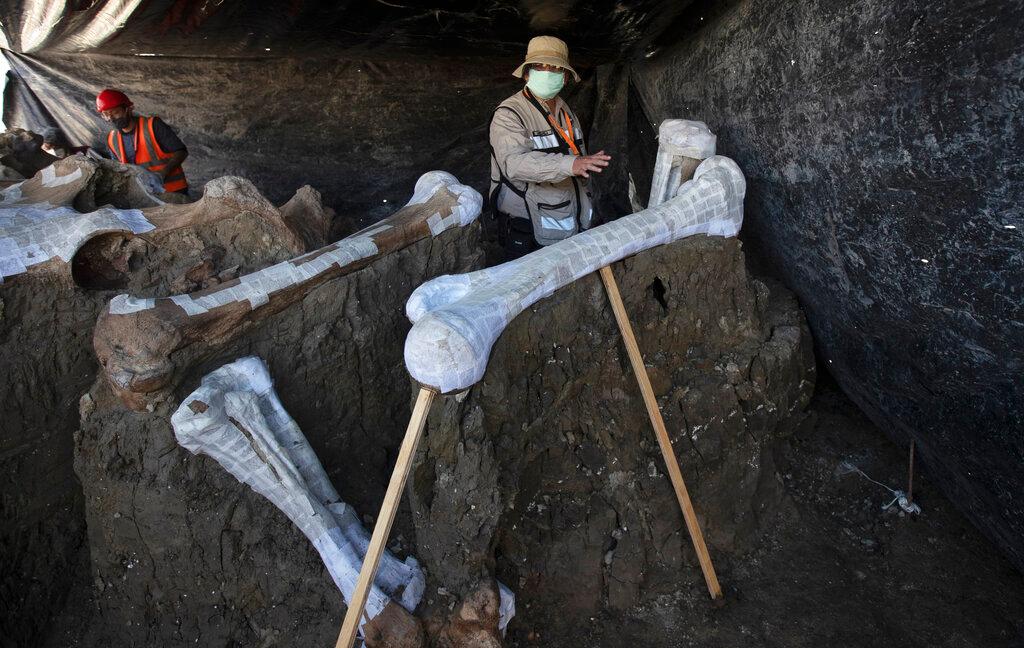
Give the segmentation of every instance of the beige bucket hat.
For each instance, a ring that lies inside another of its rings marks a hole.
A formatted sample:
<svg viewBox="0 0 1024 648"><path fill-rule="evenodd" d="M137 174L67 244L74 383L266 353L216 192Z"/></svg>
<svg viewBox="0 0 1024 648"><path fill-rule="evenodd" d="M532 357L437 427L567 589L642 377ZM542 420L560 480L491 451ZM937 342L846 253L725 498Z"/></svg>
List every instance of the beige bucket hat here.
<svg viewBox="0 0 1024 648"><path fill-rule="evenodd" d="M539 36L531 39L528 45L526 59L513 73L515 77L522 78L526 66L530 64L544 64L557 66L571 72L575 80L580 82L580 75L569 65L568 56L568 48L565 42L555 37L547 36Z"/></svg>

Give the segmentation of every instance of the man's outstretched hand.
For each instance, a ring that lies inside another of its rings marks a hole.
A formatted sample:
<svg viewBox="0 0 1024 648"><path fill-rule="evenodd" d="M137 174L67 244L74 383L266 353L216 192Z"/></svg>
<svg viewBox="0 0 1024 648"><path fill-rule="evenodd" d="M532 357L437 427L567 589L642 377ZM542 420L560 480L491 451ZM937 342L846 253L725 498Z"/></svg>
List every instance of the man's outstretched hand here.
<svg viewBox="0 0 1024 648"><path fill-rule="evenodd" d="M581 176L585 178L589 178L589 173L594 172L598 173L602 172L604 168L608 166L611 157L602 150L594 154L585 156L577 156L573 162L572 171L573 176Z"/></svg>

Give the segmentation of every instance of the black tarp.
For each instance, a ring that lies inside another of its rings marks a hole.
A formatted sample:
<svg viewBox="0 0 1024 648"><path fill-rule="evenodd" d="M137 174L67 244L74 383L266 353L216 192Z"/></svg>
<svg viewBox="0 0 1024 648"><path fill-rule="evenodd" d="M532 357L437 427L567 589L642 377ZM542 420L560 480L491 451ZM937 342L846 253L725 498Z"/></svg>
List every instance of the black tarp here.
<svg viewBox="0 0 1024 648"><path fill-rule="evenodd" d="M314 185L343 216L360 223L378 219L406 200L417 176L427 170L441 167L483 191L487 181L486 129L493 107L520 85L510 72L521 60L530 35L555 32L569 42L574 61L585 80L567 94L589 128L592 124L596 66L650 40L686 2L456 2L428 8L395 2L200 2L180 1L120 2L135 9L117 14L108 2L72 4L59 16L47 16L43 2L4 3L0 12L10 49L4 50L13 72L5 98L5 123L35 130L54 125L66 130L73 143L103 148L102 139L109 128L94 111L94 95L104 86L127 91L140 113L158 115L174 127L191 151L185 166L195 193L209 179L230 173L247 177L276 203L286 200L302 183Z"/></svg>

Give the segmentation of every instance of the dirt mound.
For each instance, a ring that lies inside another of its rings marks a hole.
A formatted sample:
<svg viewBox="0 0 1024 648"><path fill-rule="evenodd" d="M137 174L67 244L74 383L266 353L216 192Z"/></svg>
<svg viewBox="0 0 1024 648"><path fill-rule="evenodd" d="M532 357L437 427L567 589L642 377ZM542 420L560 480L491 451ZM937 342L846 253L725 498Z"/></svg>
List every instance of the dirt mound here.
<svg viewBox="0 0 1024 648"><path fill-rule="evenodd" d="M479 579L494 575L517 592L520 627L543 627L562 634L600 609L624 610L683 585L702 588L700 572L601 283L595 275L585 278L515 320L495 346L484 380L462 397L450 398L433 410L421 457L410 479L419 560L448 592L467 593ZM696 238L652 250L613 266L713 557L747 549L763 518L773 514L783 494L769 448L807 403L813 389L814 367L810 336L793 297L785 290L748 277L737 240Z"/></svg>
<svg viewBox="0 0 1024 648"><path fill-rule="evenodd" d="M173 398L140 415L126 410L104 383L97 383L85 402L75 467L85 486L92 556L103 621L90 640L118 643L258 643L283 640L320 646L335 640L343 609L341 598L314 549L277 509L207 459L192 457L174 442L169 415L207 372L242 355L255 354L266 360L283 402L305 433L344 500L370 522L377 511L409 413L409 380L402 362L402 343L409 328L401 309L414 286L439 273L468 271L479 265L475 225L472 236L453 231L390 256L353 275L333 280L192 368ZM450 646L497 645L494 575L515 589L519 614L535 623L539 601L553 604L566 624L600 606L625 607L681 582L700 587L700 576L601 285L589 276L521 315L498 341L485 380L466 395L445 398L432 414L424 452L412 478L413 510L400 512L390 548L425 561L432 583L421 613L434 640ZM813 360L803 319L789 293L748 278L737 241L699 238L646 252L615 267L695 497L713 552L742 548L782 495L767 448L808 400L813 384Z"/></svg>
<svg viewBox="0 0 1024 648"><path fill-rule="evenodd" d="M151 412L130 412L101 378L83 401L83 419L75 457L76 472L84 485L90 549L101 622L93 627L86 645L195 645L331 644L336 638L344 609L341 596L312 545L280 511L206 457L194 457L176 443L169 417L205 374L243 355L259 355L268 365L277 393L312 445L343 499L361 513L377 511L409 413L402 343L410 326L402 307L415 286L439 274L464 272L480 267L479 226L475 224L421 240L354 273L332 279L311 290L301 301L265 319L187 368L173 397L155 403ZM412 528L406 518L395 535L412 539Z"/></svg>
<svg viewBox="0 0 1024 648"><path fill-rule="evenodd" d="M71 580L82 570L76 558L85 538L81 491L72 470L73 433L78 428L78 399L94 378L97 367L91 344L92 328L101 309L118 288L149 296L217 281L294 256L303 250L301 240L287 228L279 214L248 181L222 178L197 204L164 205L146 188L146 176L136 169L76 156L60 161L4 192L0 209L0 329L0 366L5 367L0 384L0 473L0 554L0 599L6 604L0 634L28 643L62 599Z"/></svg>

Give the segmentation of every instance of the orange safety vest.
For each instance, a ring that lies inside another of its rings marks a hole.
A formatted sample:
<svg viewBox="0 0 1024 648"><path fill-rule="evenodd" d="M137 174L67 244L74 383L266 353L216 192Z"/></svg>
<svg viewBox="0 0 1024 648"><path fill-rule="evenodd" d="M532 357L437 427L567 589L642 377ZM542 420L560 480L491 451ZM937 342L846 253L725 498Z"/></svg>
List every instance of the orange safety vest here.
<svg viewBox="0 0 1024 648"><path fill-rule="evenodd" d="M107 141L109 149L114 152L122 163L132 163L140 165L153 172L158 172L166 166L165 160L169 159L174 154L165 152L159 146L153 127L155 116L138 116L134 133L135 153L133 162L126 160L122 131L118 128L109 132ZM177 192L189 188L183 169L179 166L164 181L164 192Z"/></svg>

